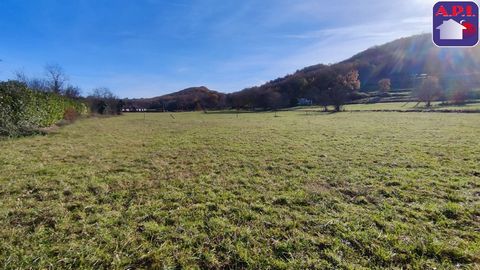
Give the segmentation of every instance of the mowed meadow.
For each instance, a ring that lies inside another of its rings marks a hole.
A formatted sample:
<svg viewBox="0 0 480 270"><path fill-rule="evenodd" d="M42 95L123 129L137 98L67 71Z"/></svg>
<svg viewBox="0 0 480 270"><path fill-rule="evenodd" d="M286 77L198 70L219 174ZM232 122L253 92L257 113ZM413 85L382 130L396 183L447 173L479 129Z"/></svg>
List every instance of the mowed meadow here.
<svg viewBox="0 0 480 270"><path fill-rule="evenodd" d="M480 114L367 112L322 113L292 111L273 113L188 113L128 114L118 117L85 119L42 136L0 140L0 269L127 269L146 268L169 269L401 269L479 269L480 262Z"/></svg>

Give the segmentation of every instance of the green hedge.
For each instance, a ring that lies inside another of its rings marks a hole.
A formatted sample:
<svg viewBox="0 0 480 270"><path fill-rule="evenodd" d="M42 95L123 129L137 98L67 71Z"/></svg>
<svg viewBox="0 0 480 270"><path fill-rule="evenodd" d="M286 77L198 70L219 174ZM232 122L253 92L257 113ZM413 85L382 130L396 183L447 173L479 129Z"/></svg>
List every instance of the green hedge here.
<svg viewBox="0 0 480 270"><path fill-rule="evenodd" d="M22 83L15 81L9 81L7 82L0 82L0 135L7 136L18 136L23 134L30 133L42 127L48 127L62 120L67 109L72 108L78 113L82 115L89 113L86 104L52 93L48 93L33 91L29 89Z"/></svg>

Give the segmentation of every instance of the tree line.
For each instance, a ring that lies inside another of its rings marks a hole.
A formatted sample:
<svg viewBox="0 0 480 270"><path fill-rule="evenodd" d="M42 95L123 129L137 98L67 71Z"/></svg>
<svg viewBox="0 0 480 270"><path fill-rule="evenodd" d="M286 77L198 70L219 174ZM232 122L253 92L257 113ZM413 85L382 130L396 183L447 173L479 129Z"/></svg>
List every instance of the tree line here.
<svg viewBox="0 0 480 270"><path fill-rule="evenodd" d="M383 97L388 98L392 93L393 84L391 78L385 77L378 80L374 91L359 91L362 85L357 63L341 63L333 65L318 65L300 70L291 75L273 80L261 86L248 88L235 93L225 94L210 90L205 87L190 88L179 92L152 99L141 99L125 100L126 108L142 108L154 111L181 111L204 110L232 109L243 110L274 110L302 105L300 101L306 100L308 105L321 105L326 112L330 109L341 111L344 104L361 100L378 100ZM432 74L412 74L406 78L411 93L407 100L423 102L429 108L434 100L457 105L465 104L467 100L475 98L472 89L475 84L461 78L448 80L440 76Z"/></svg>
<svg viewBox="0 0 480 270"><path fill-rule="evenodd" d="M108 88L98 88L93 90L90 94L85 97L81 96L81 89L68 83L69 81L68 77L62 68L58 65L47 65L45 68L45 76L41 78L30 78L23 72L16 72L15 79L7 81L0 82L0 136L16 136L38 131L41 128L50 126L63 121L70 122L74 121L79 117L91 114L108 115L114 115L121 114L123 105L123 101L117 97Z"/></svg>
<svg viewBox="0 0 480 270"><path fill-rule="evenodd" d="M345 103L363 97L362 93L358 92L360 85L359 72L351 65L337 65L333 66L325 66L306 76L299 73L269 82L263 86L248 88L235 93L225 94L203 87L199 87L186 89L179 92L151 99L130 99L124 100L126 108L132 109L143 108L155 111L179 111L227 109L250 110L276 110L282 108L297 106L299 99L306 98L313 101L313 103L324 105L327 109L330 105L336 111L340 111Z"/></svg>
<svg viewBox="0 0 480 270"><path fill-rule="evenodd" d="M234 93L224 94L213 91L208 91L202 94L192 93L171 94L160 98L127 100L128 106L132 108L139 107L156 111L164 111L213 109L271 110L296 106L300 104L299 100L307 100L307 104L320 105L327 109L341 110L342 104L370 99L373 101L392 96L391 89L407 89L413 93L404 99L412 101L424 102L427 107L432 105L435 100L457 104L463 104L469 99L475 98L472 89L480 86L480 72L477 68L480 62L479 48L460 50L450 50L438 48L432 44L430 35L419 35L393 41L383 45L370 48L342 62L331 65L318 64L298 70L292 74L270 81L263 85L249 88ZM351 81L346 83L341 77ZM352 75L359 74L356 79Z"/></svg>
<svg viewBox="0 0 480 270"><path fill-rule="evenodd" d="M44 72L45 76L41 78L30 78L22 71L16 71L14 80L23 84L32 91L47 93L51 93L75 100L78 100L87 104L89 107L91 113L100 115L109 114L113 115L122 113L123 101L118 97L113 94L114 93L105 87L94 88L86 97L81 95L82 91L80 88L69 83L69 77L61 66L57 64L49 64L45 66Z"/></svg>
<svg viewBox="0 0 480 270"><path fill-rule="evenodd" d="M335 111L340 111L342 107L346 102L357 99L361 96L358 92L360 88L360 82L358 70L348 64L343 66L325 66L308 75L298 73L279 79L269 82L263 86L250 88L228 95L228 100L232 108L243 109L252 109L256 108L271 109L275 110L281 108L297 106L299 98L305 98L311 100L313 104L322 105L327 110L329 106L333 107Z"/></svg>

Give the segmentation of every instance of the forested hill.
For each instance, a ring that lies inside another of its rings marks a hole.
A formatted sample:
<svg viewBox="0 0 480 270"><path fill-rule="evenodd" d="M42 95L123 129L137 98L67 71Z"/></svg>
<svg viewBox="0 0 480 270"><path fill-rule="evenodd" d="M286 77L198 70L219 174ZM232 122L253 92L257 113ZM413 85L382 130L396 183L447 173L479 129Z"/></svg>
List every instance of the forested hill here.
<svg viewBox="0 0 480 270"><path fill-rule="evenodd" d="M226 94L211 90L204 86L199 87L192 87L173 93L153 98L137 99L125 99L126 108L134 109L137 108L143 108L161 111L165 110L169 111L186 110L198 110L206 108L212 109L217 108L222 108L225 106Z"/></svg>
<svg viewBox="0 0 480 270"><path fill-rule="evenodd" d="M459 82L474 87L480 86L480 48L439 48L434 45L429 34L423 34L400 39L368 49L344 61L331 65L320 64L304 68L284 77L273 80L263 85L249 88L228 95L213 91L205 87L189 88L179 92L160 97L150 99L130 100L127 104L143 106L153 109L158 109L166 106L168 110L191 110L199 107L212 108L232 107L239 108L273 108L293 106L297 105L299 98L307 98L319 104L329 98L325 94L327 89L332 87L332 83L339 74L345 74L351 70L357 70L361 84L360 94L356 93L349 95L350 100L361 97L361 92L378 91L378 82L382 79L390 79L393 89L412 87L416 77L422 74L435 75L441 80L443 89L448 92Z"/></svg>
<svg viewBox="0 0 480 270"><path fill-rule="evenodd" d="M480 75L480 50L478 47L472 48L439 48L432 43L431 34L424 34L398 39L380 46L376 46L368 49L348 59L332 66L338 66L347 65L358 70L362 84L362 90L377 90L378 81L383 78L387 78L391 79L393 88L402 88L411 87L412 80L412 76L420 74L425 74L434 75L445 80L461 77L472 83L478 83ZM327 66L321 64L308 67L298 71L291 75L275 80L281 82L286 82L291 77L300 77L308 79L316 73L325 69Z"/></svg>
<svg viewBox="0 0 480 270"><path fill-rule="evenodd" d="M375 88L379 79L384 78L390 78L394 88L408 87L411 83L410 77L415 74L425 74L434 75L445 81L455 79L459 77L473 84L479 84L480 50L478 47L472 48L440 48L434 45L429 34L424 34L396 40L389 43L371 48L356 55L341 63L354 63L359 71L363 89L370 89Z"/></svg>

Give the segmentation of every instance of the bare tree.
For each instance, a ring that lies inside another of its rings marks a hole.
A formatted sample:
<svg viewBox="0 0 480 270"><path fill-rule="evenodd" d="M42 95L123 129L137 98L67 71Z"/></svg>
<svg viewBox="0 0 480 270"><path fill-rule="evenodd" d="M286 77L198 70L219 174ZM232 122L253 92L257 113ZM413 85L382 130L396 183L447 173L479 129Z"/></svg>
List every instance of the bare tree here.
<svg viewBox="0 0 480 270"><path fill-rule="evenodd" d="M421 83L415 88L413 94L418 98L419 102L424 102L426 103L426 107L431 107L431 102L435 100L441 95L439 79L435 76L427 76L427 77L423 79Z"/></svg>
<svg viewBox="0 0 480 270"><path fill-rule="evenodd" d="M123 106L123 101L116 96L107 88L101 87L103 88L98 88L94 89L90 96L86 97L89 102L91 111L98 114L107 114L114 115L121 114Z"/></svg>
<svg viewBox="0 0 480 270"><path fill-rule="evenodd" d="M29 80L27 85L28 85L29 88L36 91L47 92L49 91L49 87L47 81L44 79L34 78Z"/></svg>
<svg viewBox="0 0 480 270"><path fill-rule="evenodd" d="M65 83L68 79L62 67L57 64L50 64L45 67L45 71L47 78L47 82L49 87L52 92L57 93L61 93L62 90Z"/></svg>
<svg viewBox="0 0 480 270"><path fill-rule="evenodd" d="M98 87L100 88L95 88L90 95L91 97L107 99L115 99L117 98L113 92L109 89L105 87Z"/></svg>
<svg viewBox="0 0 480 270"><path fill-rule="evenodd" d="M30 78L25 74L23 70L19 70L15 72L15 79L20 82L25 84L26 86L32 90L37 91L45 92L49 90L49 87L47 83L44 79L36 78Z"/></svg>
<svg viewBox="0 0 480 270"><path fill-rule="evenodd" d="M14 72L15 77L15 81L16 80L27 85L29 80L27 76L23 70L18 70Z"/></svg>
<svg viewBox="0 0 480 270"><path fill-rule="evenodd" d="M80 94L81 92L80 88L75 86L69 85L65 88L64 93L64 95L69 98L76 99L80 98Z"/></svg>

